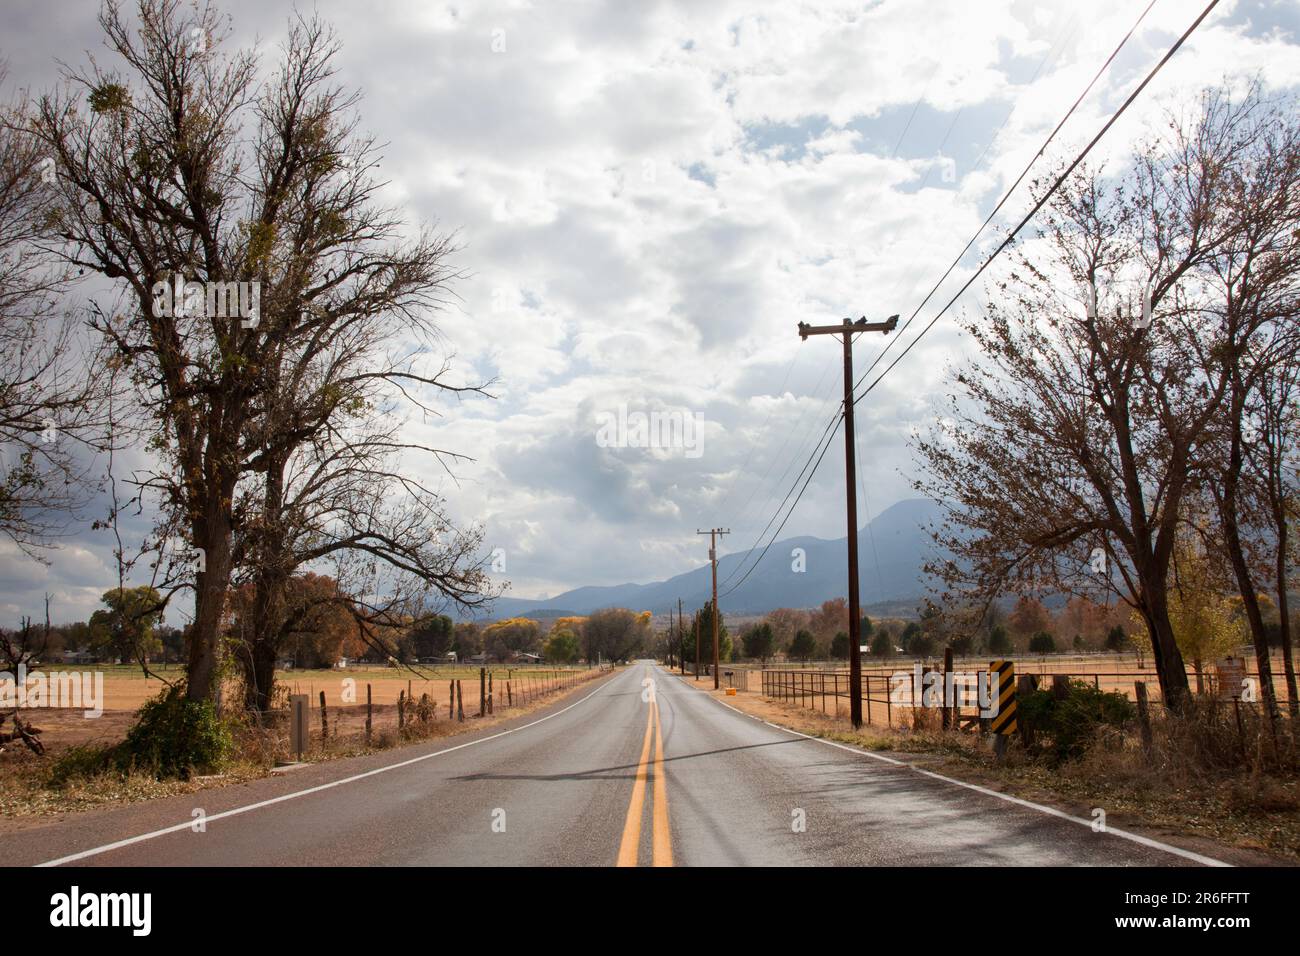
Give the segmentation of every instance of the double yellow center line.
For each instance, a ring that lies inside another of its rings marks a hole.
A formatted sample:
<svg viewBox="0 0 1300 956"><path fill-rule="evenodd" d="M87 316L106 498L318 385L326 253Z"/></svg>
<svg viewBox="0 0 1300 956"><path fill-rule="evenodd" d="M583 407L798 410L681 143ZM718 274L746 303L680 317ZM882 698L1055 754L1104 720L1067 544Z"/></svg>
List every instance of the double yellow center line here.
<svg viewBox="0 0 1300 956"><path fill-rule="evenodd" d="M663 749L657 700L652 693L649 701L647 723L643 744L617 858L617 866L637 866L646 787L650 766L652 739L653 749L652 834L653 866L673 866L666 783L663 765Z"/></svg>

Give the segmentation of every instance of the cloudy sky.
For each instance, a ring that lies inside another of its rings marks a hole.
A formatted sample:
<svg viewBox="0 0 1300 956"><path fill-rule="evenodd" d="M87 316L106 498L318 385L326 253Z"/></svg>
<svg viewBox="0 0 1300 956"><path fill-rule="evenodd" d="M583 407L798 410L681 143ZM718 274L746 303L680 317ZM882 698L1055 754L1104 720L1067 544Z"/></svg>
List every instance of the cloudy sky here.
<svg viewBox="0 0 1300 956"><path fill-rule="evenodd" d="M459 521L483 523L490 547L503 549L512 595L541 598L575 586L657 580L704 563L699 527L730 526L726 551L752 545L834 411L842 385L840 352L834 338L799 340L795 324L911 313L1138 16L1146 3L893 0L873 3L715 2L319 2L314 8L337 27L343 42L339 80L362 91L362 124L383 143L387 198L411 218L459 234L460 297L441 319L458 374L467 380L498 379L494 398L448 404L441 420L409 423L411 435L474 457L442 486ZM1159 109L1210 82L1256 72L1272 91L1300 86L1300 6L1292 0L1224 1L1109 136L1102 151L1119 158ZM945 319L858 409L863 521L910 494L909 433L930 418L946 365L964 352L953 323ZM91 1L7 0L0 9L0 49L12 87L47 89L57 78L56 58L81 64L90 50L106 64ZM38 613L43 592L53 593L57 620L87 615L113 580L109 539L85 526L41 567L0 541L0 616ZM1158 0L1131 41L1043 159L1044 171L1085 143L1202 9L1201 0ZM686 413L703 422L694 448L613 447L597 439L600 423L621 409ZM843 535L843 461L837 441L783 534ZM274 52L291 10L286 3L231 0L232 42ZM878 335L858 342L857 361L863 369L887 341ZM979 261L974 252L946 285L950 295ZM1030 203L1018 193L1004 211L1018 220ZM977 284L960 305L977 311L982 290Z"/></svg>

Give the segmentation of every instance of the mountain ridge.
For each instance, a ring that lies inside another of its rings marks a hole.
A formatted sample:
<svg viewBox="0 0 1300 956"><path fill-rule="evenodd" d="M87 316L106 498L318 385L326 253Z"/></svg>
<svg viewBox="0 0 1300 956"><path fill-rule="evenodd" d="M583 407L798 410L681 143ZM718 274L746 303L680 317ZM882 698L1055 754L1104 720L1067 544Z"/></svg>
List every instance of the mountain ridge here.
<svg viewBox="0 0 1300 956"><path fill-rule="evenodd" d="M776 541L752 569L736 570L756 548L724 555L718 561L719 603L727 614L759 614L781 607L814 607L829 599L845 596L847 573L847 538L823 539L804 535ZM922 566L934 546L925 527L941 515L941 507L929 499L905 499L885 509L859 531L860 600L863 605L919 599L926 589ZM547 599L502 596L485 608L463 616L465 620L490 620L527 614L557 617L560 611L582 615L607 607L624 607L661 613L676 608L679 597L685 607L700 607L708 600L712 589L708 563L666 579L642 584L631 582L615 585L583 585Z"/></svg>

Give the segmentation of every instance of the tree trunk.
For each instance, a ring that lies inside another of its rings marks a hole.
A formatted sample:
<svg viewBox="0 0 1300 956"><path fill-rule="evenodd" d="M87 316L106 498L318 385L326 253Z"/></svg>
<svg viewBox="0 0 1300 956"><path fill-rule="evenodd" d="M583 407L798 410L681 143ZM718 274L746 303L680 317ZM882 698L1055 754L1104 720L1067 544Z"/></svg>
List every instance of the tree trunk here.
<svg viewBox="0 0 1300 956"><path fill-rule="evenodd" d="M231 572L232 523L229 508L235 482L232 478L221 483L221 494L212 496L202 520L194 530L194 539L197 546L203 549L204 569L197 574L195 619L192 628L187 676L186 699L196 702L215 701L219 674L219 660L221 629Z"/></svg>
<svg viewBox="0 0 1300 956"><path fill-rule="evenodd" d="M1144 615L1151 638L1153 657L1164 703L1167 710L1173 712L1181 710L1190 693L1184 660L1176 642L1168 616L1167 595L1163 587L1143 579L1143 586L1145 610Z"/></svg>
<svg viewBox="0 0 1300 956"><path fill-rule="evenodd" d="M1260 694L1272 725L1279 714L1273 683L1267 636L1255 584L1246 559L1241 539L1237 510L1238 479L1240 460L1239 448L1234 447L1232 458L1218 501L1226 548L1232 566L1251 632L1260 684Z"/></svg>
<svg viewBox="0 0 1300 956"><path fill-rule="evenodd" d="M1293 718L1300 717L1300 697L1297 692L1297 680L1293 658L1289 614L1287 563L1286 559L1288 542L1287 525L1284 515L1277 522L1277 558L1276 562L1277 592L1280 628L1280 636L1285 678L1288 695L1288 711Z"/></svg>

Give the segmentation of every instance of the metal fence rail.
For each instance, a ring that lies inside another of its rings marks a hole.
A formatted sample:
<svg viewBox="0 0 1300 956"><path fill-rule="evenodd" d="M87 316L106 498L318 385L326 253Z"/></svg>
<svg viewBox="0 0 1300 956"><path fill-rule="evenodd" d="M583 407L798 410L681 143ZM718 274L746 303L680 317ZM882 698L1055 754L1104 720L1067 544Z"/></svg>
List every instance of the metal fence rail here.
<svg viewBox="0 0 1300 956"><path fill-rule="evenodd" d="M850 711L849 671L818 668L749 668L733 664L721 673L727 687L759 692L768 698L819 711L828 716L847 717ZM956 725L978 721L978 708L967 704L941 708L923 707L910 701L903 703L896 701L891 693L895 676L901 673L911 675L919 662L911 661L906 665L890 669L863 670L862 677L863 716L867 723L893 727L903 710L915 720L916 711L948 712L942 717L945 727L950 721ZM1152 706L1163 706L1155 674L1130 671L1059 671L1022 671L1018 669L1017 678L1037 690L1050 680L1080 680L1091 684L1099 690L1122 693L1131 700L1137 700L1139 683L1146 686L1148 701ZM1205 691L1217 696L1217 681L1213 673L1204 675ZM1280 700L1286 699L1282 675L1274 674L1274 685ZM981 668L953 666L954 673L970 673L988 668L986 663ZM941 666L921 664L923 674L943 671ZM1244 677L1258 680L1258 672L1246 671ZM1196 687L1195 673L1189 670L1189 682Z"/></svg>

